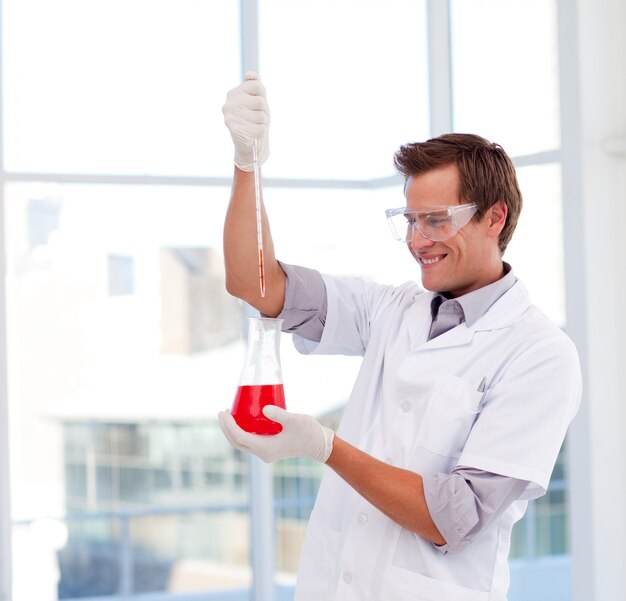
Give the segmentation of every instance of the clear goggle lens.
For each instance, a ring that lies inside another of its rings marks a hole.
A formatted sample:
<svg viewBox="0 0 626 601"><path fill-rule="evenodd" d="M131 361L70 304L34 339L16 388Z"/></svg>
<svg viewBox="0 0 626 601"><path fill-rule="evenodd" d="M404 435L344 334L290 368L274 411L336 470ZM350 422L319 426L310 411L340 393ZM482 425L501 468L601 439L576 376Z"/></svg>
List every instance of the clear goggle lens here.
<svg viewBox="0 0 626 601"><path fill-rule="evenodd" d="M415 210L404 207L395 209L389 209L385 211L391 232L395 239L404 243L410 243L413 239L415 228L424 237L432 241L444 241L453 237L463 227L468 223L477 210L477 204L468 204L454 205L422 210Z"/></svg>

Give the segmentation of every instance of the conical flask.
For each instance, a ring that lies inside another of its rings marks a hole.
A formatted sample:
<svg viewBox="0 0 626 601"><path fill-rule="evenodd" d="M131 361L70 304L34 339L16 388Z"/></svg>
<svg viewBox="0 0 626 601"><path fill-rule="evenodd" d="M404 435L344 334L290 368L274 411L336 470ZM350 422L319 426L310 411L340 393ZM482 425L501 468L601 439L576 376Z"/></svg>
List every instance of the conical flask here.
<svg viewBox="0 0 626 601"><path fill-rule="evenodd" d="M280 339L282 319L248 317L248 334L246 356L237 391L231 410L234 419L241 428L252 433L270 435L279 433L282 429L281 425L265 417L262 412L264 406L270 404L285 408L285 402L280 357Z"/></svg>

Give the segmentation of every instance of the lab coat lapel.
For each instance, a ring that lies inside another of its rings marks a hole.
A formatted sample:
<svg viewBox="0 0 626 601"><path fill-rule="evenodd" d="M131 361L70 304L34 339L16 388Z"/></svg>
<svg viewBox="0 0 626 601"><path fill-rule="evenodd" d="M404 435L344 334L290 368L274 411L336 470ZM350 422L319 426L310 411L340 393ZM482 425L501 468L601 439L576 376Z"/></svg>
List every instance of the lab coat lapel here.
<svg viewBox="0 0 626 601"><path fill-rule="evenodd" d="M422 316L422 322L421 327L411 328L410 332L411 344L411 351L440 349L469 344L476 332L501 329L509 326L516 321L522 313L526 311L530 303L527 291L521 282L517 282L489 308L487 312L470 327L463 323L429 341L428 339L431 321L430 308L430 303L435 293L427 293L420 295L416 303L412 308L413 314Z"/></svg>
<svg viewBox="0 0 626 601"><path fill-rule="evenodd" d="M436 293L426 291L415 296L415 300L411 307L407 310L406 321L408 327L409 345L410 351L413 352L419 349L427 342L431 321L431 302Z"/></svg>
<svg viewBox="0 0 626 601"><path fill-rule="evenodd" d="M474 332L495 330L508 327L517 322L521 315L529 309L530 305L530 299L527 291L523 284L518 280L514 285L493 304L483 316L476 321L473 328Z"/></svg>

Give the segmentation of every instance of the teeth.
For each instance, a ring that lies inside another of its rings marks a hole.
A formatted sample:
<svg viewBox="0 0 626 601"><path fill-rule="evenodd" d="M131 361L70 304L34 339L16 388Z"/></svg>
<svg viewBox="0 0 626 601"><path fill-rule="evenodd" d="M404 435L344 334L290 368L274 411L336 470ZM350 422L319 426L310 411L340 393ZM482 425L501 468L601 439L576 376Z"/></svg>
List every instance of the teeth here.
<svg viewBox="0 0 626 601"><path fill-rule="evenodd" d="M443 256L440 256L429 259L423 258L420 259L423 264L428 265L433 264L442 260Z"/></svg>

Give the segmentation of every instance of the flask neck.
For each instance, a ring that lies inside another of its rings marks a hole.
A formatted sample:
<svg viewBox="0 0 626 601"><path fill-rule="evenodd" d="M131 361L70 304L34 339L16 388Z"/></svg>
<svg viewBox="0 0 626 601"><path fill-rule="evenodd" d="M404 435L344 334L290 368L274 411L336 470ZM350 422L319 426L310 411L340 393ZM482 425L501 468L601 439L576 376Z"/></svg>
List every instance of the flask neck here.
<svg viewBox="0 0 626 601"><path fill-rule="evenodd" d="M246 358L240 381L240 385L282 384L282 373L280 359L280 326L283 320L276 320L268 318L249 318L249 325Z"/></svg>

